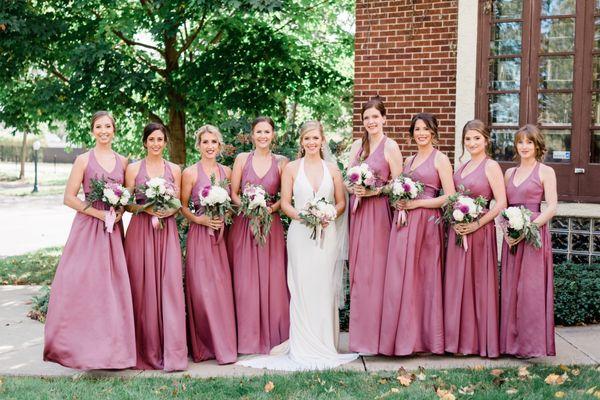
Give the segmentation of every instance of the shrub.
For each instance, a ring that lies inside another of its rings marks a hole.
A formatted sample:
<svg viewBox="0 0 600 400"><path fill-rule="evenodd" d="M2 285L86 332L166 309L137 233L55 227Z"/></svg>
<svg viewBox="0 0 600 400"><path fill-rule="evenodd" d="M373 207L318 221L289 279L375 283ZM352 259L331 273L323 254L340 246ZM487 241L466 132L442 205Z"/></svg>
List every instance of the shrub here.
<svg viewBox="0 0 600 400"><path fill-rule="evenodd" d="M563 264L555 265L554 271L555 301L555 322L559 325L574 325L600 322L600 264L594 264L590 265L580 264L565 263Z"/></svg>

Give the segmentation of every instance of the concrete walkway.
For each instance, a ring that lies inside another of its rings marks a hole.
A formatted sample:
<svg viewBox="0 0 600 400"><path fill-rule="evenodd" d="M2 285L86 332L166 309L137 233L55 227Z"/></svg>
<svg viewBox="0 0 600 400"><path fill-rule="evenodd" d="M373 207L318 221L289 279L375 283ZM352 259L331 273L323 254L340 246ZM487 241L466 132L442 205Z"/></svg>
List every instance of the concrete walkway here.
<svg viewBox="0 0 600 400"><path fill-rule="evenodd" d="M43 324L32 320L27 317L32 296L38 292L39 286L0 286L0 375L72 376L82 372L66 368L56 364L42 361L43 339ZM557 356L527 360L521 360L507 357L494 360L476 357L430 356L394 357L363 357L341 368L346 370L369 371L396 370L403 367L409 370L414 370L421 366L427 369L441 369L482 366L486 367L519 366L537 364L600 364L600 325L593 326L557 328L556 336ZM201 378L222 376L259 375L274 372L232 365L220 366L213 361L198 363L190 363L187 371L175 373L165 373L158 371L97 371L85 373L83 375L122 376L140 376L138 377L188 375ZM347 334L343 334L342 342L347 344Z"/></svg>

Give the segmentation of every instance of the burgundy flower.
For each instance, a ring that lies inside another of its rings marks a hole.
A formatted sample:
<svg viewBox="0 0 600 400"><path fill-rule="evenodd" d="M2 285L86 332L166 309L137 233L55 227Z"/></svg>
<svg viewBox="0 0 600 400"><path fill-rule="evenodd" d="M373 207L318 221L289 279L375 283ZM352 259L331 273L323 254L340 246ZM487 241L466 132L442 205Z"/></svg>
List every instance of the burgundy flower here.
<svg viewBox="0 0 600 400"><path fill-rule="evenodd" d="M409 184L408 183L404 183L403 182L402 187L405 192L410 192L411 188Z"/></svg>
<svg viewBox="0 0 600 400"><path fill-rule="evenodd" d="M354 184L355 183L359 180L359 174L357 173L353 173L349 175L349 181Z"/></svg>
<svg viewBox="0 0 600 400"><path fill-rule="evenodd" d="M209 194L212 186L208 185L203 188L201 193L202 197L207 197Z"/></svg>
<svg viewBox="0 0 600 400"><path fill-rule="evenodd" d="M466 205L460 204L458 208L463 214L468 214L469 212L469 207Z"/></svg>

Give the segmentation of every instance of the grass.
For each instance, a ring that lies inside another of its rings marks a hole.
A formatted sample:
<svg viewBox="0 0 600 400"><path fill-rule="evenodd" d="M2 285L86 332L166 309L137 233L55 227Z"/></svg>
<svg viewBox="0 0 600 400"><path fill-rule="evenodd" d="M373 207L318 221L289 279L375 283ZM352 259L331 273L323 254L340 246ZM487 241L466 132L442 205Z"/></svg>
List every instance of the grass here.
<svg viewBox="0 0 600 400"><path fill-rule="evenodd" d="M79 399L211 399L367 399L485 399L551 399L555 398L578 399L592 399L600 397L600 373L597 366L574 367L558 366L531 366L526 371L527 375L520 378L518 368L509 368L502 370L476 369L424 370L417 376L405 373L412 381L403 387L398 380L399 372L368 373L364 372L338 371L297 373L288 375L268 375L249 377L195 379L188 376L168 378L98 378L83 376L71 378L25 377L4 377L0 389L0 397L4 399ZM561 385L550 385L544 381L551 373L569 378Z"/></svg>
<svg viewBox="0 0 600 400"><path fill-rule="evenodd" d="M22 255L6 257L0 260L0 284L5 285L49 285L53 279L54 273L62 252L62 247L51 247Z"/></svg>
<svg viewBox="0 0 600 400"><path fill-rule="evenodd" d="M23 180L18 179L19 171L19 164L8 162L0 162L0 194L3 196L40 196L62 194L72 165L70 164L62 164L42 163L38 163L38 192L33 195L31 192L33 188L34 178L33 163L30 162L26 163L26 174Z"/></svg>

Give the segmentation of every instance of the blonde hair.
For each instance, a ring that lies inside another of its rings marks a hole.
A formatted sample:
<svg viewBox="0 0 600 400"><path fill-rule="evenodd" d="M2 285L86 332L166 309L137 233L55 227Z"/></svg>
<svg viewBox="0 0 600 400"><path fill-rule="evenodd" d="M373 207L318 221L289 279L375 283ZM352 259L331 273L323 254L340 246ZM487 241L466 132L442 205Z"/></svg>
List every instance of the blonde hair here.
<svg viewBox="0 0 600 400"><path fill-rule="evenodd" d="M206 124L197 129L195 133L195 147L199 152L200 146L203 134L210 133L215 135L219 144L219 156L224 148L224 142L223 137L219 129L215 125Z"/></svg>
<svg viewBox="0 0 600 400"><path fill-rule="evenodd" d="M518 155L517 144L523 137L530 140L534 143L535 151L535 157L537 161L542 161L544 155L546 151L545 139L543 135L537 127L537 126L530 124L526 124L518 130L515 134L514 140L515 156L515 160L520 160L520 156Z"/></svg>
<svg viewBox="0 0 600 400"><path fill-rule="evenodd" d="M305 152L302 143L303 137L309 132L314 130L318 130L323 141L325 144L326 139L324 135L323 128L322 124L318 121L314 120L310 120L303 123L300 129L299 142L300 148L299 146L298 158L304 157ZM319 152L322 159L324 158L323 150L324 149L320 148Z"/></svg>

